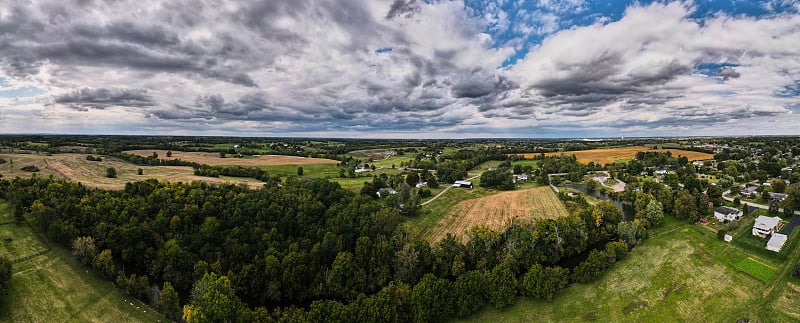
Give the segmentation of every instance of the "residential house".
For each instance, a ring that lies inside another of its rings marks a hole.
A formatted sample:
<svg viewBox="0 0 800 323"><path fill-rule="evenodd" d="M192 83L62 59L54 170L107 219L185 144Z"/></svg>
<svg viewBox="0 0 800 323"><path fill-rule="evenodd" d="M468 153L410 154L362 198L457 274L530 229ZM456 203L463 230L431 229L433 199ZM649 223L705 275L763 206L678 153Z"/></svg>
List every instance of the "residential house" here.
<svg viewBox="0 0 800 323"><path fill-rule="evenodd" d="M787 195L788 194L782 193L769 192L769 194L772 200L774 201L781 202L786 199Z"/></svg>
<svg viewBox="0 0 800 323"><path fill-rule="evenodd" d="M757 195L758 194L757 191L758 188L754 186L748 186L741 190L741 195L747 197L752 197Z"/></svg>
<svg viewBox="0 0 800 323"><path fill-rule="evenodd" d="M771 237L769 241L767 242L766 249L772 251L776 252L780 252L783 246L786 242L788 238L787 235L786 235L779 233L774 233Z"/></svg>
<svg viewBox="0 0 800 323"><path fill-rule="evenodd" d="M515 183L520 182L524 182L528 181L528 177L529 178L527 174L521 174L517 175L513 175L513 182Z"/></svg>
<svg viewBox="0 0 800 323"><path fill-rule="evenodd" d="M714 210L714 216L721 222L738 220L743 214L743 211L732 207L721 206Z"/></svg>
<svg viewBox="0 0 800 323"><path fill-rule="evenodd" d="M752 235L763 237L775 233L783 222L779 217L774 217L760 216L756 218L752 231Z"/></svg>

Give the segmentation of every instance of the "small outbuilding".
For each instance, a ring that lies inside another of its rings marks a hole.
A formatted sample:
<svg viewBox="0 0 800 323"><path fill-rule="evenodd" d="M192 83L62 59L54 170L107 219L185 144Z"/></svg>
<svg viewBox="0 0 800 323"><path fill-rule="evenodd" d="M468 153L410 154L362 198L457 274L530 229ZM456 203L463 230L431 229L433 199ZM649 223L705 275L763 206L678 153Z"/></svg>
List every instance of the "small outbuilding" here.
<svg viewBox="0 0 800 323"><path fill-rule="evenodd" d="M472 182L466 181L455 181L452 186L452 187L461 188L473 188L473 186Z"/></svg>
<svg viewBox="0 0 800 323"><path fill-rule="evenodd" d="M776 252L779 252L788 239L787 235L782 234L778 233L774 233L771 237L767 243L766 248L768 250Z"/></svg>
<svg viewBox="0 0 800 323"><path fill-rule="evenodd" d="M731 235L727 234L725 234L723 238L725 242L731 242L733 238Z"/></svg>

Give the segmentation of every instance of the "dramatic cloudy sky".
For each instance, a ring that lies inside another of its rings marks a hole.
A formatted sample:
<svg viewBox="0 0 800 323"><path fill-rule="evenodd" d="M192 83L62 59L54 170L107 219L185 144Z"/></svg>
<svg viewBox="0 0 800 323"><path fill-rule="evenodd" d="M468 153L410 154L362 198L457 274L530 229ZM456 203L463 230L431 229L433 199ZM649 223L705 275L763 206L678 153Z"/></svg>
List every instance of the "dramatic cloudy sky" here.
<svg viewBox="0 0 800 323"><path fill-rule="evenodd" d="M181 134L258 136L403 137L568 137L700 135L800 134L800 2L792 0L671 2L554 0L438 1L410 0L270 0L248 1L218 0L0 0L0 133Z"/></svg>

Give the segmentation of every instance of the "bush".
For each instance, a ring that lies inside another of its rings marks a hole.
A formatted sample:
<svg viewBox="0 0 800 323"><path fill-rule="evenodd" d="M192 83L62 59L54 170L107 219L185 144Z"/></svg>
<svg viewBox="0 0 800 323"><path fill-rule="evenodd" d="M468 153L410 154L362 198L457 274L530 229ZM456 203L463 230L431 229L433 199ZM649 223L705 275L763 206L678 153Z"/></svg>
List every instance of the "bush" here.
<svg viewBox="0 0 800 323"><path fill-rule="evenodd" d="M800 263L796 264L792 272L792 277L800 279Z"/></svg>
<svg viewBox="0 0 800 323"><path fill-rule="evenodd" d="M720 240L724 240L724 238L728 231L724 229L721 229L717 231L717 235Z"/></svg>
<svg viewBox="0 0 800 323"><path fill-rule="evenodd" d="M31 172L38 172L40 171L37 166L29 165L21 168L22 171Z"/></svg>
<svg viewBox="0 0 800 323"><path fill-rule="evenodd" d="M143 169L139 168L137 171L137 175L143 175Z"/></svg>
<svg viewBox="0 0 800 323"><path fill-rule="evenodd" d="M108 168L107 169L107 175L105 175L109 178L115 178L117 177L117 173L115 169L116 168L110 167Z"/></svg>
<svg viewBox="0 0 800 323"><path fill-rule="evenodd" d="M431 190L429 189L420 189L419 192L419 197L422 198L430 197L432 194Z"/></svg>
<svg viewBox="0 0 800 323"><path fill-rule="evenodd" d="M3 164L7 162L5 159L1 158L0 159L0 164Z"/></svg>

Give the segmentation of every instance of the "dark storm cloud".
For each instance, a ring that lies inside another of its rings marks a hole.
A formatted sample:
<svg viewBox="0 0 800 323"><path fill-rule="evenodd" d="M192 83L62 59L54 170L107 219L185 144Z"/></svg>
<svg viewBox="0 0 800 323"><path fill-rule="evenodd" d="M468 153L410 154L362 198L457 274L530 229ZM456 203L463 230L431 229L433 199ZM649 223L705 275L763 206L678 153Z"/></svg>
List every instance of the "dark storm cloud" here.
<svg viewBox="0 0 800 323"><path fill-rule="evenodd" d="M412 15L419 10L419 6L416 0L395 0L391 5L389 10L385 18L388 19L392 19L399 16L404 16L408 17Z"/></svg>
<svg viewBox="0 0 800 323"><path fill-rule="evenodd" d="M139 89L121 89L117 88L113 89L101 88L94 89L90 88L82 88L53 97L53 102L57 104L63 105L79 111L85 111L89 109L104 109L108 107L118 106L125 107L135 107L133 108L154 106L157 104L152 97L147 94L147 90Z"/></svg>
<svg viewBox="0 0 800 323"><path fill-rule="evenodd" d="M731 78L738 78L740 77L740 73L739 73L732 67L725 67L715 76L721 77L725 80L727 80Z"/></svg>
<svg viewBox="0 0 800 323"><path fill-rule="evenodd" d="M246 74L252 63L233 60L242 55L250 55L248 45L235 41L234 37L220 35L211 42L201 43L183 39L180 35L184 31L180 25L164 25L163 21L176 20L172 17L190 9L182 7L178 10L165 12L138 20L110 18L105 24L89 14L90 7L98 4L85 3L87 7L71 6L68 0L64 2L38 3L39 7L26 5L16 1L7 8L10 15L0 19L0 49L3 54L0 63L7 73L19 78L37 74L42 63L47 62L62 66L101 66L127 68L160 72L192 74L250 87L257 86L252 78ZM126 3L120 1L118 11L127 14L135 8L126 8ZM204 5L191 3L192 7L200 7ZM269 53L261 52L266 57L270 57ZM229 55L219 56L227 51Z"/></svg>

